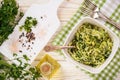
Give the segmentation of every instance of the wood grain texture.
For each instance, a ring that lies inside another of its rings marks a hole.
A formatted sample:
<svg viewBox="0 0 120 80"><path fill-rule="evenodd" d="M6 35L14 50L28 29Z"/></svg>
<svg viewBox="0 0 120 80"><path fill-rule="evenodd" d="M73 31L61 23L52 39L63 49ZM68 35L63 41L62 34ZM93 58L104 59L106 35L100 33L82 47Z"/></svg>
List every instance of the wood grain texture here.
<svg viewBox="0 0 120 80"><path fill-rule="evenodd" d="M61 56L61 54L56 52L47 53L50 55L55 59L61 64L61 67L59 71L55 74L51 80L92 80L92 78L91 78L86 74L82 71L81 72L80 68L76 68L76 66L72 63L69 62L69 60L68 62L64 56ZM60 6L58 9L58 16L60 20L61 24L61 27L65 25L77 10L80 5L81 4L83 0L64 0L64 1ZM21 9L24 13L26 12L29 7L33 4L45 4L49 2L51 0L15 0L18 2ZM37 56L35 60L32 64L32 66L33 66L37 65L40 60L46 52L42 51L41 51L38 56ZM116 80L120 80L120 74L118 74ZM0 0L1 1L3 0Z"/></svg>
<svg viewBox="0 0 120 80"><path fill-rule="evenodd" d="M79 69L76 68L76 66L65 59L64 56L61 56L60 53L54 52L50 53L47 54L49 54L61 64L61 69L55 74L51 80L89 80L91 79L87 76L89 75L87 75ZM64 2L62 3L58 9L58 16L60 20L61 24L61 26L64 26L70 19L77 10L83 0L64 0ZM44 4L50 1L51 0L18 0L18 2L22 11L25 12L26 12L29 7L33 4ZM46 52L42 51L36 58L34 62L33 61L32 66L35 66L40 60Z"/></svg>
<svg viewBox="0 0 120 80"><path fill-rule="evenodd" d="M61 69L55 74L51 80L92 80L89 76L82 71L81 72L80 68L76 68L76 66L65 59L64 56L61 56L60 53L54 52L50 52L52 53L47 53L49 54L61 64ZM61 27L65 25L70 19L77 10L80 5L81 4L83 0L64 0L64 1L60 6L58 9L58 16L60 20L61 24ZM29 7L33 4L45 4L49 2L51 0L17 0L19 4L22 11L25 12L26 12ZM35 66L40 60L46 52L42 51L41 51L38 56L37 56L35 60L32 64L32 66ZM120 80L120 78L116 79L119 80Z"/></svg>

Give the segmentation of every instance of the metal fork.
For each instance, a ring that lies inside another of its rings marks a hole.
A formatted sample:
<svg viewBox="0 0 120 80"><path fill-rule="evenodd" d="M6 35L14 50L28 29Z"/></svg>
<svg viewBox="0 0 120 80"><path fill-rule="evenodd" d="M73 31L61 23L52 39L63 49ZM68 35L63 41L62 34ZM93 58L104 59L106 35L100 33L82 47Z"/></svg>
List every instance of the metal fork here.
<svg viewBox="0 0 120 80"><path fill-rule="evenodd" d="M108 22L113 25L120 30L120 23L118 23L109 18L101 12L99 8L93 3L89 0L85 0L82 6L81 8L80 6L80 12L84 14L84 15L88 15L93 18L98 19L100 18L107 22Z"/></svg>

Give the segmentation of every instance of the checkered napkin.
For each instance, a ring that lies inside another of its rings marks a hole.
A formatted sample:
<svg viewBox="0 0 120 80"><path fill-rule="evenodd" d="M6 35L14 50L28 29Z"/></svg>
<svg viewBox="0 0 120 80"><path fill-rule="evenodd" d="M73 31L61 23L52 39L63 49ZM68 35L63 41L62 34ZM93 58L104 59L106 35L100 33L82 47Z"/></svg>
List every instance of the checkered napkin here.
<svg viewBox="0 0 120 80"><path fill-rule="evenodd" d="M117 75L120 71L120 48L119 48L116 54L112 60L109 64L103 71L98 74L92 74L88 72L84 71L88 74L94 79L92 80L115 80L115 79ZM101 10L104 14L112 19L117 22L120 22L120 0L92 0L92 2L96 4ZM64 25L61 31L60 31L53 41L53 44L56 45L63 45L64 42L67 36L73 27L77 22L77 21L83 17L85 17L81 14L83 13L80 13L80 8L79 8L72 18L70 20L65 26ZM102 21L101 22L103 23L107 26L120 37L120 30L118 30L113 26L106 22Z"/></svg>

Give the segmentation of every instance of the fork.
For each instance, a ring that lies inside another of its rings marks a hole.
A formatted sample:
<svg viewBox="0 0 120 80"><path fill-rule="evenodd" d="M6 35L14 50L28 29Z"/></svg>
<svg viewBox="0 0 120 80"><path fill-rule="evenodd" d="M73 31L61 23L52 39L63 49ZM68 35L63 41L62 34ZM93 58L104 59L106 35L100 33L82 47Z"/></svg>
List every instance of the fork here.
<svg viewBox="0 0 120 80"><path fill-rule="evenodd" d="M85 15L88 15L93 18L98 19L100 18L107 22L108 22L113 25L120 30L120 23L118 23L109 18L101 12L99 8L96 6L98 5L96 5L89 0L85 0L82 6L81 8L80 6L80 12Z"/></svg>

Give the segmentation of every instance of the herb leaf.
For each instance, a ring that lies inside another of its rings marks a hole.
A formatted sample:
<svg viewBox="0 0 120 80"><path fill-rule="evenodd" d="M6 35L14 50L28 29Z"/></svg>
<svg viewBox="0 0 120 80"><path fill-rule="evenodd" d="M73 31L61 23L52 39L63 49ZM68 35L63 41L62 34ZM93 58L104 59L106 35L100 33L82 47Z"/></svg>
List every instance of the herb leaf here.
<svg viewBox="0 0 120 80"><path fill-rule="evenodd" d="M7 39L9 34L12 33L13 30L15 25L15 19L18 12L18 8L19 8L15 0L3 0L1 3L2 6L0 8L0 46L4 41L5 40Z"/></svg>
<svg viewBox="0 0 120 80"><path fill-rule="evenodd" d="M20 26L20 31L24 30L23 29L27 32L31 32L31 29L34 25L34 28L37 24L37 22L36 18L28 17L27 17L24 23L24 25Z"/></svg>
<svg viewBox="0 0 120 80"><path fill-rule="evenodd" d="M9 79L16 80L38 80L39 77L42 77L40 73L36 68L37 67L31 67L31 65L27 63L23 63L21 60L21 58L25 59L27 62L28 58L26 55L23 55L23 57L18 57L16 58L17 53L16 55L14 54L15 55L15 59L13 60L16 60L20 62L20 64L19 65L13 64L15 63L10 64L8 63L4 60L2 59L4 58L0 58L0 80L11 80Z"/></svg>

